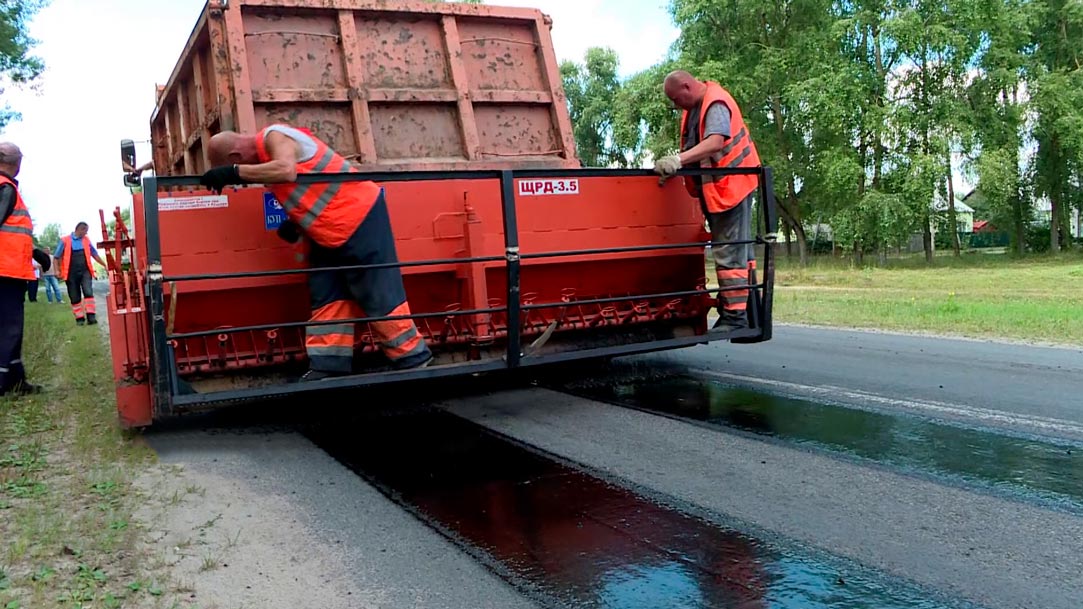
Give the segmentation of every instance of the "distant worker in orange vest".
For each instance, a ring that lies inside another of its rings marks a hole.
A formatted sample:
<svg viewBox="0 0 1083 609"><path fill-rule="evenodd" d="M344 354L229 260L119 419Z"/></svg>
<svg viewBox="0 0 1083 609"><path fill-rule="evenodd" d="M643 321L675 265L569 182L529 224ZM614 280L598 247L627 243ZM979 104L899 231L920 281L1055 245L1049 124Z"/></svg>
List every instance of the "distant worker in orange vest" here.
<svg viewBox="0 0 1083 609"><path fill-rule="evenodd" d="M267 184L286 212L289 220L279 229L279 236L290 242L297 242L303 234L310 239L310 263L316 268L397 263L397 254L383 189L371 181L328 184L298 185L297 174L355 172L354 166L309 131L275 123L256 134L241 134L229 131L214 135L209 142L209 157L215 167L203 174L202 184L219 193L225 186L249 183ZM324 322L361 317L409 316L410 311L399 267L364 270L315 272L308 275L312 321ZM305 343L311 367L301 381L315 381L353 373L355 326L348 323L307 327ZM395 369L409 369L429 365L433 356L413 321L405 320L373 322L371 328L382 350Z"/></svg>
<svg viewBox="0 0 1083 609"><path fill-rule="evenodd" d="M33 249L33 224L28 210L19 193L16 178L21 168L22 154L17 146L8 142L0 142L0 396L40 393L41 387L27 382L22 356L24 324L24 303L28 282L36 278L31 260L36 261L48 270L50 262L47 253Z"/></svg>
<svg viewBox="0 0 1083 609"><path fill-rule="evenodd" d="M682 111L680 153L659 159L654 166L664 181L684 167L723 168L759 168L759 156L741 112L733 97L717 83L700 81L686 71L675 71L667 76L664 85L664 93ZM699 199L712 234L712 242L751 241L751 211L759 179L753 174L717 178L685 177L684 182L689 193ZM712 253L720 288L748 285L755 264L753 244L712 246ZM718 301L720 318L714 327L736 330L748 327L747 306L749 295L748 288L720 292Z"/></svg>
<svg viewBox="0 0 1083 609"><path fill-rule="evenodd" d="M69 298L77 325L96 325L96 304L93 292L93 281L96 277L92 263L92 259L104 267L106 265L87 236L88 226L87 222L79 222L73 233L62 238L53 255L59 262L58 274L61 280L66 282Z"/></svg>

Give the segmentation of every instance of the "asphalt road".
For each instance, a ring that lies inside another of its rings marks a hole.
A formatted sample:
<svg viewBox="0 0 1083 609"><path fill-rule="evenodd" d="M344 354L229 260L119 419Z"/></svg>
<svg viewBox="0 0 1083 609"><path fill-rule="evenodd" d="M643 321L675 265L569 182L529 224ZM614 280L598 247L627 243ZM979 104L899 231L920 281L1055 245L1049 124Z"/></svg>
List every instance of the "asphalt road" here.
<svg viewBox="0 0 1083 609"><path fill-rule="evenodd" d="M901 581L941 598L993 608L1078 609L1083 603L1083 513L971 488L932 474L869 462L798 443L687 422L536 387L489 391L441 401L440 407L604 479L781 548L797 548L883 575L888 586ZM1083 441L1083 351L858 332L779 327L773 341L762 345L712 345L624 360L641 369L676 371L709 381L864 410L972 426L983 433L1022 433L1038 439ZM513 607L533 604L445 537L426 526L300 435L284 430L237 435L193 430L155 434L150 439L165 461L221 478L218 490L228 501L233 485L295 514L319 551L321 546L378 606L449 607Z"/></svg>
<svg viewBox="0 0 1083 609"><path fill-rule="evenodd" d="M879 405L889 409L902 409L944 418L1079 439L1083 439L1083 348L1064 348L856 331L783 326L775 328L774 340L759 345L714 344L642 358L638 361L671 363L682 369L710 371L716 380L762 390L845 403Z"/></svg>
<svg viewBox="0 0 1083 609"><path fill-rule="evenodd" d="M762 537L818 549L959 600L996 608L1051 607L1079 608L1083 600L1083 517L1018 497L985 492L930 473L864 461L801 444L667 418L542 389L530 390L446 403L449 410L517 440L582 465L621 484L654 492ZM1015 433L1058 442L1083 439L1083 353L1077 350L781 326L771 342L755 346L720 344L627 359L647 376L664 370L770 394L791 396L845 407L967 426L992 434ZM1000 455L980 453L976 447L971 459L996 460ZM905 432L894 441L908 442Z"/></svg>

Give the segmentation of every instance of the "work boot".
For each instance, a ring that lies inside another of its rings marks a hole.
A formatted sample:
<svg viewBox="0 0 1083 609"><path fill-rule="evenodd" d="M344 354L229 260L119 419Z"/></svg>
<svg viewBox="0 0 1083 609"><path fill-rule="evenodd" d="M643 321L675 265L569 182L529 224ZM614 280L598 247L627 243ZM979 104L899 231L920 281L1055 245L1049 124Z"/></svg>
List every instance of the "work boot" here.
<svg viewBox="0 0 1083 609"><path fill-rule="evenodd" d="M398 371L428 367L433 362L433 356L431 352L427 351L426 352L415 355L392 363L392 369Z"/></svg>
<svg viewBox="0 0 1083 609"><path fill-rule="evenodd" d="M32 384L24 380L19 382L6 391L0 391L0 396L10 395L11 396L21 396L39 394L43 392L43 386Z"/></svg>
<svg viewBox="0 0 1083 609"><path fill-rule="evenodd" d="M313 382L325 380L340 376L344 376L344 374L333 373L325 371L310 369L305 374L300 377L299 382Z"/></svg>
<svg viewBox="0 0 1083 609"><path fill-rule="evenodd" d="M734 311L723 309L719 311L719 317L712 328L731 332L746 329L750 326L748 324L747 311Z"/></svg>
<svg viewBox="0 0 1083 609"><path fill-rule="evenodd" d="M88 313L90 314L87 314L87 324L90 325L95 325L98 323L96 319L96 314L92 313Z"/></svg>
<svg viewBox="0 0 1083 609"><path fill-rule="evenodd" d="M76 318L76 323L78 326L82 326L86 324L86 322L85 318Z"/></svg>

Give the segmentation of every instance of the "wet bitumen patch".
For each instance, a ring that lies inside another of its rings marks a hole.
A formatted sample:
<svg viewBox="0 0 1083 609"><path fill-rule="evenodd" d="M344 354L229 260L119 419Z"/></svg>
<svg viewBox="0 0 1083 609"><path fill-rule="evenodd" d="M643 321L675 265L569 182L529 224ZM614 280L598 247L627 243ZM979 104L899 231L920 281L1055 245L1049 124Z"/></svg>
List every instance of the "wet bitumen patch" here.
<svg viewBox="0 0 1083 609"><path fill-rule="evenodd" d="M808 550L784 547L776 539L768 542L664 505L443 411L422 407L408 407L354 416L347 423L309 426L304 433L324 450L543 606L629 608L663 607L684 608L923 608L964 606L885 575Z"/></svg>
<svg viewBox="0 0 1083 609"><path fill-rule="evenodd" d="M587 398L673 416L851 455L911 472L922 472L1024 500L1035 501L1073 512L1083 511L1083 447L1068 441L1021 437L932 420L905 413L888 413L759 392L702 379L680 376L644 379L615 377L598 381L582 381L554 388Z"/></svg>

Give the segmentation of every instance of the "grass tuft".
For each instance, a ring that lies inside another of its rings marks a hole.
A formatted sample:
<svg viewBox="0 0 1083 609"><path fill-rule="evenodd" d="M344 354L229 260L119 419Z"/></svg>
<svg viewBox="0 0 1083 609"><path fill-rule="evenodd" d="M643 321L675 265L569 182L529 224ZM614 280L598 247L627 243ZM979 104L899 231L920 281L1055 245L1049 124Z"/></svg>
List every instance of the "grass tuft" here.
<svg viewBox="0 0 1083 609"><path fill-rule="evenodd" d="M141 501L133 485L134 477L153 462L153 454L136 436L123 432L117 424L109 357L104 336L95 327L75 327L68 309L28 303L24 355L31 381L45 385L46 393L17 399L0 398L0 540L0 607L60 608L133 606L129 575L142 572L137 549L139 528L128 524Z"/></svg>
<svg viewBox="0 0 1083 609"><path fill-rule="evenodd" d="M777 265L774 313L778 322L919 332L982 338L999 338L1076 345L1083 344L1083 256L1077 253L1026 258L972 253L956 258L949 255L938 256L930 267L920 256L888 261L885 266L854 266L848 259L816 258L805 269L782 257Z"/></svg>

